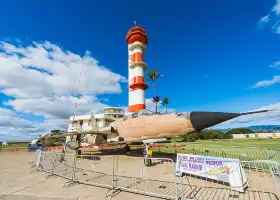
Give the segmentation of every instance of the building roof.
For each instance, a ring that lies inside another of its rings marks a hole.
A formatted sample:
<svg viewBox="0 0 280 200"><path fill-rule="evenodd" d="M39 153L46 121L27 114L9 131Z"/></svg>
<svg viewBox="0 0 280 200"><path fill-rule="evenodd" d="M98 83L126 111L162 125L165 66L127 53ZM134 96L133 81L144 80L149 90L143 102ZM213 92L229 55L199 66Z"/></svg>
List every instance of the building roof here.
<svg viewBox="0 0 280 200"><path fill-rule="evenodd" d="M69 123L71 122L81 120L90 120L90 119L92 115L82 115L78 116L75 116L75 119L74 116L70 116L70 119L65 121ZM110 117L104 115L108 115L104 113L100 113L102 114L94 114L94 117L98 119L100 119L105 118L110 119ZM73 119L74 117L74 121Z"/></svg>
<svg viewBox="0 0 280 200"><path fill-rule="evenodd" d="M124 110L120 107L105 107L101 110L105 111L103 110L111 109Z"/></svg>
<svg viewBox="0 0 280 200"><path fill-rule="evenodd" d="M136 25L129 29L129 30L126 36L126 39L127 43L132 43L136 41L144 43L146 45L148 42L148 37L145 29Z"/></svg>

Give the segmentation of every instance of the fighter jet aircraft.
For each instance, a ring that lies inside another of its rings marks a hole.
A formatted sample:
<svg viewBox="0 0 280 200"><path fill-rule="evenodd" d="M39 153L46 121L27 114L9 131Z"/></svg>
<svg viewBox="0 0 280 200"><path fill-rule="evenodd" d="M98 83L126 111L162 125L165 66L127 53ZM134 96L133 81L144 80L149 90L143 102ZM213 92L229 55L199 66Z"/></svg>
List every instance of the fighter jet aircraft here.
<svg viewBox="0 0 280 200"><path fill-rule="evenodd" d="M122 143L141 142L148 144L149 143L167 140L188 133L195 131L199 131L221 123L240 116L253 114L266 112L270 110L264 110L252 112L242 113L207 112L184 112L166 113L162 114L158 113L150 113L146 110L142 110L142 111L131 113L108 124L103 127L97 127L93 116L91 120L92 124L92 131L86 131L62 132L60 134L49 137L52 138L59 138L69 136L71 136L71 141L67 141L67 146L72 149L78 149L80 145L81 140L85 135L90 134L95 138L91 145Z"/></svg>

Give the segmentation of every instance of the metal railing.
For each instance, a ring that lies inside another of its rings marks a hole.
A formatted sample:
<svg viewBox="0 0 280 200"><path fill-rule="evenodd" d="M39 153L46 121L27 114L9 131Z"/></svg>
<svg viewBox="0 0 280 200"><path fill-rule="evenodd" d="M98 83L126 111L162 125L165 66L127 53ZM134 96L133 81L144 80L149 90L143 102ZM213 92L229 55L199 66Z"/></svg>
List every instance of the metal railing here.
<svg viewBox="0 0 280 200"><path fill-rule="evenodd" d="M280 184L279 163L275 162L255 161L243 161L221 160L225 162L240 166L234 176L246 177L246 180L242 186L244 191L237 191L230 183L229 178L225 173L225 168L217 168L213 171L218 170L214 178L204 175L209 172L191 173L183 173L178 176L178 168L173 160L166 158L148 158L152 160L152 165L148 167L144 165L145 157L115 156L106 156L88 155L66 154L43 151L41 155L40 162L40 170L50 174L66 178L72 183L78 183L104 187L111 189L125 191L157 197L169 199L192 199L199 200L234 199L275 200L280 198ZM180 162L176 162L180 167ZM223 180L227 178L227 182Z"/></svg>
<svg viewBox="0 0 280 200"><path fill-rule="evenodd" d="M274 163L274 164L256 162L252 161L217 160L224 163L224 167L209 168L205 171L196 171L196 173L184 173L180 172L176 175L179 177L179 182L177 199L190 199L201 200L212 199L210 200L228 199L265 200L278 200L280 196L280 184L278 164ZM189 160L186 164L193 163L193 160ZM249 166L245 168L242 166Z"/></svg>

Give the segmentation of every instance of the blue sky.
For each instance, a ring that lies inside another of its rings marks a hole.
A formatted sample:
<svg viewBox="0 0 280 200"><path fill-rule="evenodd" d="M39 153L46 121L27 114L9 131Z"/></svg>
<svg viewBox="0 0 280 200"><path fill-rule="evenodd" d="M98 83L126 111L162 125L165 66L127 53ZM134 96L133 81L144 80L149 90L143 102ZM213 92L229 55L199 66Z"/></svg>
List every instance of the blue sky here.
<svg viewBox="0 0 280 200"><path fill-rule="evenodd" d="M9 1L1 2L0 13L0 41L5 43L1 48L3 60L9 49L9 45L25 48L34 42L41 44L47 43L82 57L86 51L90 52L89 57L98 61L97 65L101 66L109 70L113 79L112 89L106 88L102 91L95 88L90 90L83 89L79 90L90 98L100 97L99 106L105 104L126 106L128 102L127 83L124 79L128 76L127 45L125 39L126 33L136 19L138 25L146 29L148 34L149 40L146 53L144 57L149 69L155 68L165 75L157 81L157 91L159 96L168 96L170 102L168 107L180 111L203 110L213 111L242 112L268 106L278 106L280 98L278 77L272 78L279 74L278 65L271 67L272 64L280 60L279 46L280 42L278 27L279 9L277 1L236 0L232 1L171 1L130 1L126 0L112 1L41 1ZM38 131L48 130L47 122L56 119L55 125L61 127L62 120L74 109L72 104L60 111L56 108L51 111L46 111L43 105L57 106L57 101L52 99L52 95L66 96L76 90L63 87L59 90L53 89L53 94L41 92L47 88L50 92L56 85L44 85L38 90L39 83L26 84L30 89L23 95L26 78L22 80L18 84L7 83L7 75L3 70L0 79L0 108L13 110L15 118L29 124L33 127L26 134L22 129L9 128L13 134L8 134L5 123L2 123L2 137L17 137L24 138L33 131L35 135ZM99 87L103 82L93 78L88 78L86 84ZM17 76L13 73L12 80L22 79L22 73ZM10 65L9 61L4 61L0 66L0 74L2 67ZM146 99L152 97L152 90L147 90ZM76 78L69 75L69 80L75 82ZM89 108L84 108L80 112L89 112ZM31 101L36 110L26 103ZM35 100L41 105L35 107ZM266 80L271 82L262 82L253 87L257 83ZM1 78L6 84L1 84ZM36 58L37 53L31 55ZM271 123L268 118L265 122ZM36 128L39 123L40 130ZM20 86L20 90L14 91Z"/></svg>

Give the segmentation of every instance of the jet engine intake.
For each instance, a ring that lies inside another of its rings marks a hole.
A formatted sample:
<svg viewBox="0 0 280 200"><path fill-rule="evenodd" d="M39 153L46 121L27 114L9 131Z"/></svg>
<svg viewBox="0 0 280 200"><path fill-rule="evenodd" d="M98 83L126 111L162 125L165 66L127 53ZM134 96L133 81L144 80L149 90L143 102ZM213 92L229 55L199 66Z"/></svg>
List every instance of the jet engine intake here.
<svg viewBox="0 0 280 200"><path fill-rule="evenodd" d="M66 146L72 150L77 150L81 147L80 146L79 142L75 141L68 141L66 144Z"/></svg>
<svg viewBox="0 0 280 200"><path fill-rule="evenodd" d="M113 142L120 142L124 141L124 138L122 137L113 137L115 138L111 138L107 139L107 141L108 143Z"/></svg>

